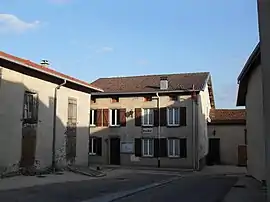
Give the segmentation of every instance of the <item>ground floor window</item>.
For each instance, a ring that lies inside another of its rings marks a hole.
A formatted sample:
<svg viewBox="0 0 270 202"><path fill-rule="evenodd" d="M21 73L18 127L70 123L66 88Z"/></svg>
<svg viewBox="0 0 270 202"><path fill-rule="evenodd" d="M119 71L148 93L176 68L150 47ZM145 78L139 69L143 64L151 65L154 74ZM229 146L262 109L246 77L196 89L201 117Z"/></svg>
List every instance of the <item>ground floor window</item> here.
<svg viewBox="0 0 270 202"><path fill-rule="evenodd" d="M90 137L89 140L89 155L94 155L101 156L102 154L102 138L98 137Z"/></svg>
<svg viewBox="0 0 270 202"><path fill-rule="evenodd" d="M154 154L154 139L142 139L142 152L143 156L147 156L152 157Z"/></svg>
<svg viewBox="0 0 270 202"><path fill-rule="evenodd" d="M180 140L178 139L168 139L168 156L171 157L179 157L180 155Z"/></svg>

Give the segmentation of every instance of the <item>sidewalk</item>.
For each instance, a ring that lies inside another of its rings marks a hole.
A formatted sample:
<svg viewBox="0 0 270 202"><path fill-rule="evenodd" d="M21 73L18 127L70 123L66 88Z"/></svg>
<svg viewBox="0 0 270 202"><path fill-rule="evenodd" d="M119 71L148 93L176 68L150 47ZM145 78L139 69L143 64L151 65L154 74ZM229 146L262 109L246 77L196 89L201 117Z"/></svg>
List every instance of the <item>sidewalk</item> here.
<svg viewBox="0 0 270 202"><path fill-rule="evenodd" d="M266 189L263 188L260 182L250 177L244 176L240 177L239 178L239 179L235 185L232 188L228 194L227 194L222 202L266 202Z"/></svg>

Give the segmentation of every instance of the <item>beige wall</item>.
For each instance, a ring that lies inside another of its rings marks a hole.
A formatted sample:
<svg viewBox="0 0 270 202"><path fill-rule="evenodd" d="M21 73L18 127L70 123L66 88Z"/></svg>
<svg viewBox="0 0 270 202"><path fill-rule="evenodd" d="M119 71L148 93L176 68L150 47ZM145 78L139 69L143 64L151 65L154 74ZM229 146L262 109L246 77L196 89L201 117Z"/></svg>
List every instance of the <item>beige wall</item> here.
<svg viewBox="0 0 270 202"><path fill-rule="evenodd" d="M32 77L7 69L3 68L2 78L0 90L0 120L1 133L0 140L0 153L6 155L0 155L0 166L9 166L15 163L18 163L21 157L22 120L24 91L29 90L35 91L38 93L39 101L39 121L37 129L37 138L36 159L40 161L42 167L51 165L51 161L53 125L53 101L50 101L50 97L53 98L56 84L51 83ZM64 133L66 128L67 118L68 97L72 97L77 99L78 110L77 111L78 126L77 133L77 155L76 162L80 164L87 164L88 158L88 146L89 124L90 97L88 94L62 87L58 92L57 118L56 137L56 144L57 156L60 155L59 149L64 148L65 142Z"/></svg>
<svg viewBox="0 0 270 202"><path fill-rule="evenodd" d="M248 154L248 172L252 175L259 180L265 180L265 143L263 129L263 113L262 90L262 78L261 67L259 66L253 71L250 77L246 97L246 107L247 113L246 118L247 132Z"/></svg>
<svg viewBox="0 0 270 202"><path fill-rule="evenodd" d="M216 138L220 139L220 158L221 164L232 165L238 165L238 145L244 145L245 143L245 125L237 125L233 124L229 125L227 124L225 125L208 125L208 137L211 138ZM214 136L214 132L215 130L215 134Z"/></svg>
<svg viewBox="0 0 270 202"><path fill-rule="evenodd" d="M166 167L193 167L192 155L193 157L192 134L192 105L191 96L180 96L180 100L175 102L170 100L168 96L160 96L160 107L186 107L187 111L186 113L187 115L187 126L183 126L175 128L161 127L161 137L187 137L187 158L183 159L177 159L161 158L161 166ZM99 127L91 127L90 132L92 136L100 136L104 139L107 139L111 136L117 135L120 136L121 142L125 141L134 143L134 138L147 137L157 137L157 127L153 128L153 134L141 134L141 127L135 127L135 119L127 116L127 123L126 127L117 128ZM91 105L91 109L118 108L126 108L127 111L135 111L135 108L157 108L157 99L150 102L144 102L142 97L133 97L129 98L125 98L120 98L119 103L111 103L110 98L97 98L96 103ZM153 166L157 165L157 159L155 158L134 157L134 154L121 154L121 165L133 165L135 164L140 165ZM105 164L109 164L109 141L103 141L102 150L102 157L96 156L89 156L89 162L93 164L98 163Z"/></svg>

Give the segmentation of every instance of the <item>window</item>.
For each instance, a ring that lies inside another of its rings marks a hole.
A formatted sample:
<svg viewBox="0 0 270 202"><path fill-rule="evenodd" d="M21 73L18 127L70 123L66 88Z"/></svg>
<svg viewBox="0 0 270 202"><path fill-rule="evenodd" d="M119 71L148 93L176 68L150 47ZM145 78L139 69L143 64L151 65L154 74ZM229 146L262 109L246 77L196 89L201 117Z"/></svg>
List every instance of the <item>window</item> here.
<svg viewBox="0 0 270 202"><path fill-rule="evenodd" d="M119 101L119 97L114 97L111 99L112 103L120 102Z"/></svg>
<svg viewBox="0 0 270 202"><path fill-rule="evenodd" d="M120 124L120 110L118 109L111 109L110 112L110 126L119 126Z"/></svg>
<svg viewBox="0 0 270 202"><path fill-rule="evenodd" d="M167 108L167 125L171 126L180 125L180 112L179 108Z"/></svg>
<svg viewBox="0 0 270 202"><path fill-rule="evenodd" d="M142 152L143 156L147 156L152 157L154 154L154 139L142 139Z"/></svg>
<svg viewBox="0 0 270 202"><path fill-rule="evenodd" d="M96 138L90 138L89 141L89 155L96 155Z"/></svg>
<svg viewBox="0 0 270 202"><path fill-rule="evenodd" d="M171 157L179 157L180 155L180 140L178 139L168 139L168 156Z"/></svg>
<svg viewBox="0 0 270 202"><path fill-rule="evenodd" d="M38 106L37 95L36 93L26 92L25 91L24 97L23 114L23 118L25 123L37 123L38 115Z"/></svg>
<svg viewBox="0 0 270 202"><path fill-rule="evenodd" d="M154 113L153 109L143 109L142 112L142 125L145 126L153 126L154 118Z"/></svg>
<svg viewBox="0 0 270 202"><path fill-rule="evenodd" d="M73 98L68 98L68 123L76 124L77 122L77 100Z"/></svg>
<svg viewBox="0 0 270 202"><path fill-rule="evenodd" d="M90 110L90 126L96 126L97 124L97 110L92 110L94 109Z"/></svg>
<svg viewBox="0 0 270 202"><path fill-rule="evenodd" d="M145 102L152 101L152 97L151 96L147 96L143 98L145 99L144 100Z"/></svg>

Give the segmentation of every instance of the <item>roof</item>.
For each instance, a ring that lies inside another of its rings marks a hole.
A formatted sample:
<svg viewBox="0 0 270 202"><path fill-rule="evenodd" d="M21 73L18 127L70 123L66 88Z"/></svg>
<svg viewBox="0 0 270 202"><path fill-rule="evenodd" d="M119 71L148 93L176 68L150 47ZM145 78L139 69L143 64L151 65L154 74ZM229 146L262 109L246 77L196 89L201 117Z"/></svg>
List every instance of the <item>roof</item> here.
<svg viewBox="0 0 270 202"><path fill-rule="evenodd" d="M237 123L241 124L245 123L246 117L246 110L244 109L211 109L210 111L210 115L211 123L209 124L222 124L226 123L228 124L233 123Z"/></svg>
<svg viewBox="0 0 270 202"><path fill-rule="evenodd" d="M43 73L48 74L61 79L65 79L69 81L70 82L75 83L94 90L102 92L103 90L100 88L96 87L93 85L81 80L75 78L64 74L56 71L47 67L41 65L33 62L29 60L24 59L8 54L4 52L0 51L0 58L1 58L8 61L18 63L26 67L39 71Z"/></svg>
<svg viewBox="0 0 270 202"><path fill-rule="evenodd" d="M186 90L192 90L193 86L195 91L202 91L210 75L210 72L202 72L198 73L190 73L172 74L152 75L136 76L122 77L100 78L90 84L98 86L104 90L104 93L125 93L130 92L128 93L137 92L155 92L160 91L160 77L167 77L169 84L167 91Z"/></svg>
<svg viewBox="0 0 270 202"><path fill-rule="evenodd" d="M237 79L239 85L238 92L237 101L236 105L239 106L245 106L245 102L247 89L248 81L253 70L260 65L261 61L260 43L257 44L257 45L250 56L245 64L245 65Z"/></svg>

